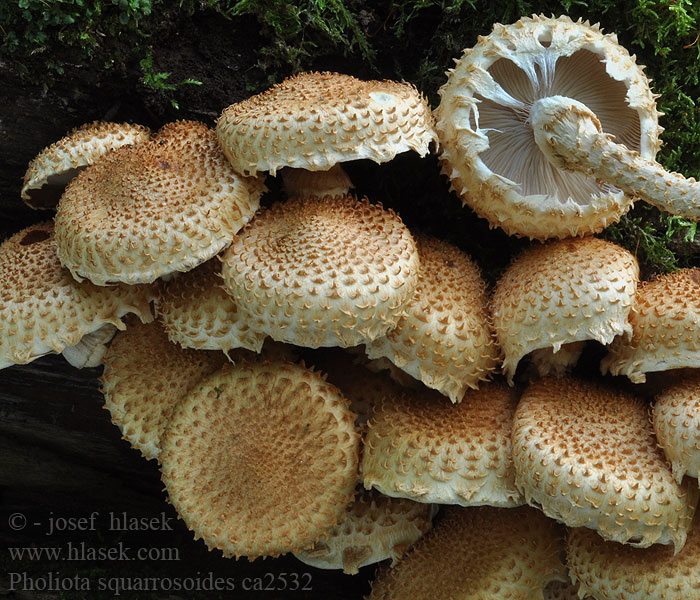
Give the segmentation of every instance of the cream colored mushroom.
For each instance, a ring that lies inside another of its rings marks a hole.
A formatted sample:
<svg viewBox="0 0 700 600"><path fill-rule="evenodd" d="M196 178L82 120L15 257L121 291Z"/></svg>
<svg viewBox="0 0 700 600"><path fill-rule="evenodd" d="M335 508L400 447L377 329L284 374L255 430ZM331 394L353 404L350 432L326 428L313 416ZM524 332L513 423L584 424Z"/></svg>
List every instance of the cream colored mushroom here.
<svg viewBox="0 0 700 600"><path fill-rule="evenodd" d="M76 348L86 336L110 334L109 329L103 329L107 324L122 330L125 326L121 319L126 313L135 313L144 323L153 320L150 304L158 295L152 286L134 286L118 285L108 290L86 282L76 282L57 259L52 223L43 223L24 229L0 244L0 320L2 327L0 338L0 368L28 363L45 354L67 352L76 357ZM93 366L102 349L94 356L78 354L78 365Z"/></svg>
<svg viewBox="0 0 700 600"><path fill-rule="evenodd" d="M123 123L100 122L95 121L74 130L60 140L41 151L30 163L24 176L21 196L25 203L34 209L54 208L67 184L82 170L108 152L122 146L142 143L150 140L151 132L147 127Z"/></svg>
<svg viewBox="0 0 700 600"><path fill-rule="evenodd" d="M247 223L257 209L264 186L258 180L242 178L233 171L218 146L214 132L199 123L181 121L164 126L152 141L117 149L83 171L67 188L60 201L55 221L57 247L60 260L77 279L86 278L100 286L120 281L127 283L146 283L173 272L189 270L212 257L229 245L237 231Z"/></svg>
<svg viewBox="0 0 700 600"><path fill-rule="evenodd" d="M639 268L636 260L630 252L612 243L593 237L585 237L535 244L516 257L496 284L491 301L494 328L505 357L502 367L510 382L522 357L531 352L540 350L535 359L540 373L561 372L573 361L577 360L580 347L570 345L586 340L595 340L603 344L610 344L616 336L631 332L632 327L628 320L638 282ZM565 347L563 361L556 359L561 347Z"/></svg>
<svg viewBox="0 0 700 600"><path fill-rule="evenodd" d="M440 90L441 102L436 114L443 168L460 198L493 226L499 226L510 234L542 240L595 233L619 219L632 205L632 198L588 173L571 172L553 164L537 145L533 132L532 111L539 99L555 95L565 95L586 103L599 117L603 130L646 159L653 159L659 147L658 114L648 80L614 35L604 35L597 26L565 17L553 18L533 15L508 26L497 24L489 36L481 37L473 48L467 49Z"/></svg>
<svg viewBox="0 0 700 600"><path fill-rule="evenodd" d="M673 544L676 552L683 548L700 493L696 485L688 481L681 485L676 482L661 449L657 445L648 417L646 404L637 397L596 382L586 382L568 378L547 378L531 384L522 395L513 421L512 442L516 484L529 504L540 507L546 514L570 526L594 528L602 538L639 547L647 547L653 544Z"/></svg>
<svg viewBox="0 0 700 600"><path fill-rule="evenodd" d="M290 197L308 197L312 196L321 197L328 196L347 195L354 186L346 173L338 163L326 171L309 171L305 169L297 169L285 166L281 171L283 183L283 191Z"/></svg>

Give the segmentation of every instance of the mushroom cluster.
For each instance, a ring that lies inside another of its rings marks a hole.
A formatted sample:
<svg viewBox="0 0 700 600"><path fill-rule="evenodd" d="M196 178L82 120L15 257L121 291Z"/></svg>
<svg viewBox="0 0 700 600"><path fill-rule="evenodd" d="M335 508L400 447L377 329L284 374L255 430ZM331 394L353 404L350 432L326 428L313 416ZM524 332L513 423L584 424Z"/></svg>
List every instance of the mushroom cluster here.
<svg viewBox="0 0 700 600"><path fill-rule="evenodd" d="M418 90L404 82L366 81L333 73L302 73L224 110L215 128L181 120L153 133L140 126L99 123L76 130L38 155L27 171L22 196L35 209L60 196L55 220L22 231L0 245L0 313L5 329L0 341L0 368L60 351L80 367L102 363L105 406L130 445L158 463L169 500L194 536L225 556L253 558L291 553L309 565L355 573L362 567L390 558L393 565L381 567L369 598L542 598L592 594L596 599L637 598L635 584L614 574L614 563L629 574L656 560L644 597L659 597L662 589L677 590L667 598L700 599L700 574L688 566L697 560L700 449L700 376L700 277L694 269L639 284L639 266L631 252L593 236L628 210L636 195L695 219L693 201L657 191L678 176L661 173L653 160L659 145L658 112L646 77L617 39L586 23L534 15L509 26L497 25L450 70L435 116ZM490 291L476 263L460 247L409 227L378 198L357 197L340 162L366 160L383 163L408 150L425 156L432 145L461 200L507 233L537 240L513 259ZM608 374L593 382L570 373L592 342L610 347L600 370L642 383L647 372L691 368L676 385L662 384L649 422L644 388L630 391ZM266 186L278 172L283 185Z"/></svg>

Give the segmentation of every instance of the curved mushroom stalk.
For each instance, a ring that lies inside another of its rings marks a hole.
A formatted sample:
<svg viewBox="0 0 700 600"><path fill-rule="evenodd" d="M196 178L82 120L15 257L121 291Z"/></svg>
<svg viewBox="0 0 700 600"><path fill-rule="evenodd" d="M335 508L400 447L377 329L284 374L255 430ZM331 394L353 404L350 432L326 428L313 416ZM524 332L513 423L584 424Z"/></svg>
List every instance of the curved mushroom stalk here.
<svg viewBox="0 0 700 600"><path fill-rule="evenodd" d="M612 136L603 132L599 121L595 114L581 102L562 96L551 96L534 101L530 113L530 120L536 144L551 163L561 169L586 173L604 182L615 186L631 196L637 197L667 212L695 221L700 220L700 185L692 178L687 179L680 174L666 171L658 162L643 158L636 152L614 142Z"/></svg>

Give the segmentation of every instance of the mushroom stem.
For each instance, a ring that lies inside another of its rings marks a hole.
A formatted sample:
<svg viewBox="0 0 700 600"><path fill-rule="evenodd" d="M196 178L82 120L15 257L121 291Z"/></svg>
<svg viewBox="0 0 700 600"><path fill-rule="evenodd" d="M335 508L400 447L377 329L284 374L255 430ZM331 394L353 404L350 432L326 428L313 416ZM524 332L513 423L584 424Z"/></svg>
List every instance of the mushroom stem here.
<svg viewBox="0 0 700 600"><path fill-rule="evenodd" d="M537 145L550 162L561 169L583 172L620 189L630 196L637 197L669 213L682 216L693 221L700 221L700 185L692 178L687 179L679 174L667 171L657 162L643 158L637 153L620 144L615 143L612 136L603 132L599 121L595 114L581 102L562 96L551 96L534 101L530 113L530 120Z"/></svg>

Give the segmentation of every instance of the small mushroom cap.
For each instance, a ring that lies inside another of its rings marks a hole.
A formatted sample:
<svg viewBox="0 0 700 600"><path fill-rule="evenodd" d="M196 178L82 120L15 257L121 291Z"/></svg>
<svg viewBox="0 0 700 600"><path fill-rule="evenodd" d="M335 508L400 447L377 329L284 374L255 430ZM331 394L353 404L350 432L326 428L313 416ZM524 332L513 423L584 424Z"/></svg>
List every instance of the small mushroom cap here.
<svg viewBox="0 0 700 600"><path fill-rule="evenodd" d="M550 580L566 580L565 569L560 557L564 550L563 540L558 525L530 507L509 508L479 507L447 507L434 526L392 570L380 571L368 600L435 600L440 599L469 600L541 600L544 588Z"/></svg>
<svg viewBox="0 0 700 600"><path fill-rule="evenodd" d="M530 385L523 394L514 417L512 443L517 485L530 504L539 506L547 515L573 527L590 527L606 539L639 547L647 547L654 543L674 544L676 551L683 547L699 495L697 487L676 483L662 451L656 443L644 402L635 396L595 382L585 382L567 378L547 378Z"/></svg>
<svg viewBox="0 0 700 600"><path fill-rule="evenodd" d="M373 491L361 491L348 509L344 520L330 531L328 535L308 549L295 552L296 558L309 565L324 569L342 569L345 574L357 574L359 568L391 558L393 566L409 548L424 534L430 529L437 507L404 499L389 498Z"/></svg>
<svg viewBox="0 0 700 600"><path fill-rule="evenodd" d="M642 282L635 296L633 309L629 318L632 329L631 335L621 336L614 340L601 364L601 372L616 375L626 375L632 382L639 383L646 381L645 373L688 367L700 367L700 270L695 268L680 270L668 275L663 275L651 281Z"/></svg>
<svg viewBox="0 0 700 600"><path fill-rule="evenodd" d="M476 264L457 247L427 235L415 235L421 265L418 286L406 308L406 315L400 319L396 327L384 336L366 344L367 354L370 359L385 357L407 373L450 398L454 402L460 402L467 388L475 388L495 371L500 361L500 352L490 325L486 285Z"/></svg>
<svg viewBox="0 0 700 600"><path fill-rule="evenodd" d="M664 450L666 456L671 463L675 480L680 483L686 474L696 478L700 478L700 372L693 372L673 382L657 396L653 409L653 424L659 444Z"/></svg>
<svg viewBox="0 0 700 600"><path fill-rule="evenodd" d="M157 315L171 341L188 348L228 351L235 348L244 348L259 353L265 340L265 335L251 331L247 323L230 295L224 291L220 274L221 266L220 262L216 257L186 273L179 274L164 284L156 309Z"/></svg>
<svg viewBox="0 0 700 600"><path fill-rule="evenodd" d="M236 365L227 365L195 386L176 408L162 441L161 459L163 480L171 502L197 539L202 538L208 547L220 549L225 556L273 556L310 547L342 520L353 498L358 479L359 437L354 428L354 415L348 408L347 400L317 373L298 365L284 362L238 361Z"/></svg>
<svg viewBox="0 0 700 600"><path fill-rule="evenodd" d="M648 80L634 60L613 35L604 35L596 25L561 17L532 16L523 18L509 26L495 24L492 34L480 38L475 46L466 50L440 90L441 100L436 116L443 168L460 198L493 226L501 227L509 234L537 239L562 238L599 232L607 225L618 220L632 206L632 200L617 189L597 182L593 176L563 171L553 166L536 145L529 117L533 102L540 98L558 94L585 102L599 117L604 131L644 157L653 159L659 146L658 114Z"/></svg>
<svg viewBox="0 0 700 600"><path fill-rule="evenodd" d="M287 166L315 171L328 169L339 162L361 159L370 159L378 163L387 162L403 151L414 150L424 157L429 151L429 144L437 142L432 126L432 116L426 101L411 84L388 81L363 81L347 75L327 73L302 73L289 78L260 94L226 108L218 120L216 132L224 152L236 171L247 176L266 170L274 175L277 169Z"/></svg>
<svg viewBox="0 0 700 600"><path fill-rule="evenodd" d="M218 352L185 349L169 341L161 325L155 322L144 325L132 320L125 331L119 332L110 345L103 359L104 369L101 380L106 409L110 412L112 422L120 429L124 438L147 459L158 459L161 438L175 406L188 390L206 376L214 372L226 363L225 354Z"/></svg>
<svg viewBox="0 0 700 600"><path fill-rule="evenodd" d="M324 346L354 346L379 337L395 326L417 285L420 263L415 243L409 231L395 213L351 196L292 199L261 211L237 237L223 255L222 273L225 287L246 317L252 330L263 332L276 340L313 348Z"/></svg>
<svg viewBox="0 0 700 600"><path fill-rule="evenodd" d="M593 237L586 237L535 244L516 257L497 283L491 301L492 316L499 343L505 355L503 369L511 382L520 359L530 352L543 348L552 348L555 353L565 344L592 339L608 345L616 336L632 331L628 321L639 276L638 262L630 252L612 243Z"/></svg>
<svg viewBox="0 0 700 600"><path fill-rule="evenodd" d="M152 286L129 286L119 285L107 290L86 282L76 282L67 270L62 268L56 254L52 223L43 223L26 228L0 244L0 321L2 328L0 339L0 368L28 363L45 354L58 353L79 343L84 336L98 330L108 323L123 330L122 316L130 312L136 313L143 322L153 320L150 302L155 299L156 291Z"/></svg>
<svg viewBox="0 0 700 600"><path fill-rule="evenodd" d="M300 169L287 167L283 168L281 172L283 183L283 189L288 197L305 197L314 196L321 197L328 196L345 195L354 187L349 177L339 164L326 171L309 171L305 169Z"/></svg>
<svg viewBox="0 0 700 600"><path fill-rule="evenodd" d="M655 545L649 548L637 549L605 541L594 533L584 528L573 529L569 531L567 542L567 561L571 579L580 583L580 595L589 594L597 600L700 600L700 519L696 516L687 537L687 542L681 551L675 555L671 548L661 545Z"/></svg>
<svg viewBox="0 0 700 600"><path fill-rule="evenodd" d="M218 146L214 132L201 123L181 121L164 126L152 141L118 149L84 170L67 188L61 199L55 221L57 246L60 260L78 280L84 276L100 286L119 281L130 283L146 283L173 272L189 270L212 257L228 245L237 231L247 223L257 209L264 186L258 180L242 178L232 170Z"/></svg>
<svg viewBox="0 0 700 600"><path fill-rule="evenodd" d="M366 488L374 487L387 496L408 498L422 502L471 506L486 504L505 507L522 505L524 500L515 485L510 436L517 400L513 391L503 382L490 382L481 385L478 390L468 390L460 404L454 405L434 392L387 396L376 406L367 431L362 460L362 474Z"/></svg>
<svg viewBox="0 0 700 600"><path fill-rule="evenodd" d="M107 152L123 146L142 143L150 140L151 132L147 127L123 123L100 122L95 121L74 130L66 136L43 150L30 163L24 177L21 197L29 207L37 209L55 208L66 185L85 167L93 163Z"/></svg>

